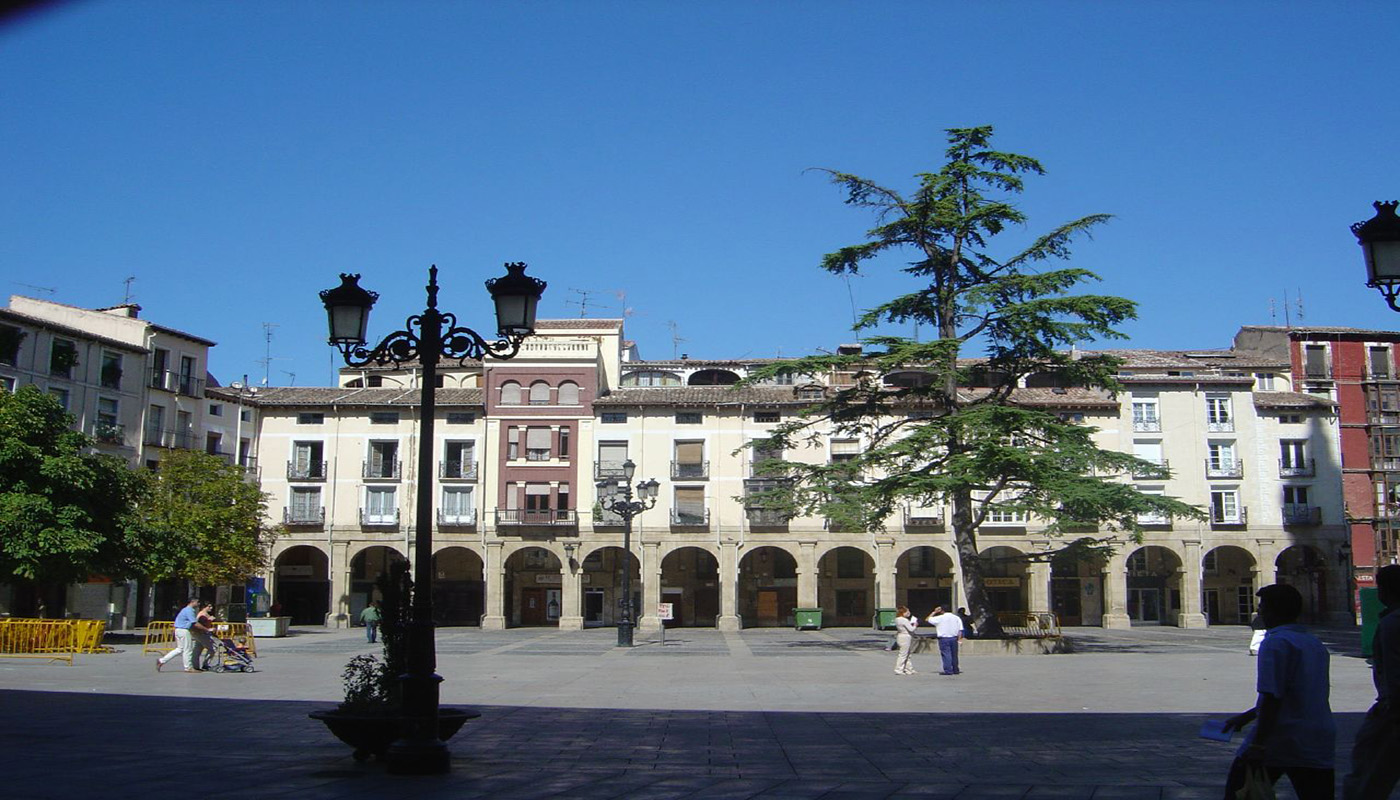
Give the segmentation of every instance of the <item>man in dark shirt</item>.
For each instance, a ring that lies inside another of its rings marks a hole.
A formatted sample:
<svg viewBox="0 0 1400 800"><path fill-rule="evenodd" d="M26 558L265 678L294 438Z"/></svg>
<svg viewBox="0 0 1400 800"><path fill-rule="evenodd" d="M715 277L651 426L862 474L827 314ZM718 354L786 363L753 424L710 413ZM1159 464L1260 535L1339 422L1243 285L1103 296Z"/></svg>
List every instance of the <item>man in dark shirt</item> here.
<svg viewBox="0 0 1400 800"><path fill-rule="evenodd" d="M1383 800L1390 796L1400 778L1400 610L1400 565L1389 565L1378 570L1376 577L1379 598L1384 606L1373 640L1373 679L1377 694L1377 699L1357 734L1353 750L1351 771L1344 780L1344 797L1348 800Z"/></svg>

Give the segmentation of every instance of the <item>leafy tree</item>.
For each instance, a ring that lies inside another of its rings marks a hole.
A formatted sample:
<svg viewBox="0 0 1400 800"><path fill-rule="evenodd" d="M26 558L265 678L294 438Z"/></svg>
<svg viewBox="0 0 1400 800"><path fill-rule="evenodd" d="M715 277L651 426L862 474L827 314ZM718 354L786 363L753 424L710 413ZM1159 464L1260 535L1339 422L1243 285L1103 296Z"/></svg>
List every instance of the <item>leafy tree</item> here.
<svg viewBox="0 0 1400 800"><path fill-rule="evenodd" d="M162 459L158 470L146 473L146 491L139 507L141 523L150 534L151 546L145 557L146 572L152 579L186 578L200 585L239 583L265 566L268 548L276 532L263 525L267 497L256 484L246 481L244 471L216 456L195 451L173 450Z"/></svg>
<svg viewBox="0 0 1400 800"><path fill-rule="evenodd" d="M87 580L93 573L119 579L136 574L144 546L130 509L141 488L139 479L120 458L93 453L90 439L74 429L74 418L52 397L29 385L12 393L0 391L0 580L43 592L63 585Z"/></svg>
<svg viewBox="0 0 1400 800"><path fill-rule="evenodd" d="M821 267L834 274L859 274L888 254L910 254L902 270L923 285L865 312L854 328L864 332L883 323L914 323L937 333L932 342L891 335L869 336L862 355L816 356L772 365L754 374L750 383L781 373L817 375L839 370L857 376L756 446L782 448L818 444L822 433L862 439L866 448L852 459L820 464L773 460L763 469L789 479L761 493L758 503L791 514L819 514L839 525L874 530L903 503L952 506L952 535L977 630L985 635L1000 632L983 581L989 559L979 552L978 528L993 511L1025 513L1044 521L1050 534L1095 525L1140 540L1137 515L1150 513L1200 518L1200 510L1170 498L1144 494L1120 478L1127 473L1163 472L1160 467L1095 445L1090 427L1061 419L1050 407L1027 403L1017 387L1032 374L1068 391L1115 391L1116 359L1069 353L1076 342L1123 337L1114 326L1135 316L1135 303L1118 297L1071 292L1097 275L1077 267L1041 268L1069 258L1071 242L1109 219L1095 214L1060 225L1006 258L993 254L992 240L1026 217L1002 197L1023 191L1022 175L1044 173L1036 159L990 149L991 126L947 130L946 163L936 172L921 173L909 196L850 173L820 169L846 193L846 203L874 213L878 223L862 242L825 255ZM1021 558L1101 557L1117 537L1081 537L1058 549ZM978 359L964 355L975 345L985 349Z"/></svg>

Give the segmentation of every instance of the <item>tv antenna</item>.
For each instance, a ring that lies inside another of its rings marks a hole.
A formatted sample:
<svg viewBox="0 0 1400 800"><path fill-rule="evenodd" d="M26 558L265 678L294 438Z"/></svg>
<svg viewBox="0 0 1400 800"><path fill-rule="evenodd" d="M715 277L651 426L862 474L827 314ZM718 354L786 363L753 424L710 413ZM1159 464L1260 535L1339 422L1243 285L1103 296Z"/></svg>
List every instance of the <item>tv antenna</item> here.
<svg viewBox="0 0 1400 800"><path fill-rule="evenodd" d="M280 371L285 375L289 376L290 381L289 386L295 386L296 373L288 371Z"/></svg>
<svg viewBox="0 0 1400 800"><path fill-rule="evenodd" d="M42 292L49 295L56 294L56 288L45 287L21 282L11 282L15 285L21 286L37 292Z"/></svg>
<svg viewBox="0 0 1400 800"><path fill-rule="evenodd" d="M138 279L134 276L130 276L123 281L125 287L123 304L126 305L130 304L134 298L131 290L132 284Z"/></svg>
<svg viewBox="0 0 1400 800"><path fill-rule="evenodd" d="M586 318L587 316L590 299L593 295L602 294L601 290L578 289L571 287L567 290L580 296L580 300L566 300L565 305L575 305L580 307L580 318Z"/></svg>
<svg viewBox="0 0 1400 800"><path fill-rule="evenodd" d="M666 324L670 330L673 346L673 360L677 359L679 351L678 348L679 344L688 340L678 336L678 324L672 320L668 320Z"/></svg>
<svg viewBox="0 0 1400 800"><path fill-rule="evenodd" d="M262 381L262 386L269 387L270 371L270 365L273 360L284 360L284 357L275 357L271 355L271 347L275 328L280 326L276 323L264 322L262 325L264 330L265 346L265 357L255 362L262 365L264 370L264 377Z"/></svg>

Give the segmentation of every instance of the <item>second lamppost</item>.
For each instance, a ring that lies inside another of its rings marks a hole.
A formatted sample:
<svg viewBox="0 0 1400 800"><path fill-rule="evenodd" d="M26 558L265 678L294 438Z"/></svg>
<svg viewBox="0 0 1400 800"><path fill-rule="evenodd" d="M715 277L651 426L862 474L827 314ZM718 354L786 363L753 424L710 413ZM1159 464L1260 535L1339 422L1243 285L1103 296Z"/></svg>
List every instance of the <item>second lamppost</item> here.
<svg viewBox="0 0 1400 800"><path fill-rule="evenodd" d="M655 506L659 483L654 479L637 482L634 495L632 481L635 475L636 465L629 458L622 466L623 477L622 481L602 481L597 484L601 508L620 517L624 521L623 562L621 577L621 595L617 630L619 647L632 647L634 626L631 581L632 556L631 541L633 519L642 512Z"/></svg>
<svg viewBox="0 0 1400 800"><path fill-rule="evenodd" d="M492 340L458 324L455 315L437 310L437 266L430 267L426 310L407 319L407 328L391 333L372 349L365 346L369 311L379 296L358 286L359 275L341 274L342 285L320 293L329 320L329 343L339 348L348 366L417 365L420 369L419 448L413 565L412 615L407 632L406 672L401 677L404 724L401 738L392 744L386 755L390 772L409 774L441 773L449 769L449 753L438 735L439 685L442 678L435 673L435 647L432 599L434 432L437 367L443 358L454 360L515 357L524 339L534 332L536 305L546 286L544 281L524 275L524 263L507 263L507 275L485 282L496 305L497 337Z"/></svg>

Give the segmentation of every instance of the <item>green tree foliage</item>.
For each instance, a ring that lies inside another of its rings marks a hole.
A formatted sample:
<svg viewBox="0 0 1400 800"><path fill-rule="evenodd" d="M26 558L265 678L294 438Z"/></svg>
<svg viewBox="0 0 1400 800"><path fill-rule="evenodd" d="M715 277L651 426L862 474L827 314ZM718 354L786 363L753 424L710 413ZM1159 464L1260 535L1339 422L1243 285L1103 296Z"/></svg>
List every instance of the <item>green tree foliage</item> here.
<svg viewBox="0 0 1400 800"><path fill-rule="evenodd" d="M63 584L84 581L96 573L118 579L138 573L144 545L130 509L142 486L139 479L120 458L93 453L88 438L73 428L74 420L52 397L29 385L13 393L0 391L0 580L33 585Z"/></svg>
<svg viewBox="0 0 1400 800"><path fill-rule="evenodd" d="M919 286L864 313L855 328L863 332L885 323L915 323L937 335L932 341L885 335L869 336L862 355L819 356L780 363L759 371L750 382L784 372L813 375L841 372L857 376L757 445L787 449L820 443L826 435L861 439L863 451L852 459L812 465L788 460L767 463L765 471L788 478L762 493L761 504L788 514L818 514L844 527L873 530L904 504L951 505L953 537L976 627L982 634L999 631L983 581L989 563L978 543L978 529L992 512L1028 514L1047 524L1051 535L1094 525L1109 536L1076 538L1065 547L1025 556L1038 560L1100 557L1118 541L1140 538L1139 513L1199 518L1201 511L1174 499L1137 492L1126 474L1163 473L1162 468L1095 445L1092 428L1061 419L1054 408L1027 402L1016 386L1033 374L1067 391L1114 391L1117 361L1101 356L1077 357L1071 346L1088 340L1122 338L1114 326L1135 316L1135 303L1119 297L1072 293L1097 275L1081 268L1048 265L1069 259L1071 242L1107 221L1107 215L1091 215L1058 226L1007 257L997 257L991 244L1010 227L1024 225L1025 216L1004 198L1023 191L1022 175L1044 173L1036 159L991 149L992 127L949 129L945 164L938 171L918 174L916 188L908 196L853 174L822 169L846 194L846 203L871 212L878 222L864 241L826 255L821 266L833 274L854 274L891 263L881 256L903 255L902 268Z"/></svg>
<svg viewBox="0 0 1400 800"><path fill-rule="evenodd" d="M246 481L244 471L216 456L194 451L174 450L164 456L157 471L146 473L146 490L138 510L152 545L144 558L146 571L153 579L186 578L200 585L239 583L265 566L269 547L276 532L263 524L267 497L256 484Z"/></svg>

